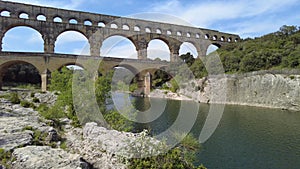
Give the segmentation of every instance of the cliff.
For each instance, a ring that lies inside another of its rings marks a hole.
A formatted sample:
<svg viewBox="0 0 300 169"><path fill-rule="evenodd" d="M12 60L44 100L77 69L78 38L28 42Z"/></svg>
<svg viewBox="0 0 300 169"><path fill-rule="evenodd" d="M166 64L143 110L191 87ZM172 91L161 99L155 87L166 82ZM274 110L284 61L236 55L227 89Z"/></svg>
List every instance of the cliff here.
<svg viewBox="0 0 300 169"><path fill-rule="evenodd" d="M216 103L233 104L254 106L276 108L300 111L300 72L296 70L290 71L280 70L274 71L263 71L240 74L211 76L196 80L191 81L183 86L186 88L180 88L179 94L187 96L199 102L208 103Z"/></svg>

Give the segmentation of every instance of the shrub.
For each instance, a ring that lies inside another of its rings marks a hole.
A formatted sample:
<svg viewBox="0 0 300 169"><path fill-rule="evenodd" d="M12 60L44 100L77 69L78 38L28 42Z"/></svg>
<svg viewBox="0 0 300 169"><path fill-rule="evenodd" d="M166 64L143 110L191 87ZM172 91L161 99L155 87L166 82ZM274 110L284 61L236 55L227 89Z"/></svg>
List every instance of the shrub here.
<svg viewBox="0 0 300 169"><path fill-rule="evenodd" d="M9 100L14 104L19 104L20 103L20 99L18 93L16 92L12 92L10 95Z"/></svg>
<svg viewBox="0 0 300 169"><path fill-rule="evenodd" d="M25 100L24 100L20 102L20 104L22 107L29 108L35 108L35 105L32 103Z"/></svg>
<svg viewBox="0 0 300 169"><path fill-rule="evenodd" d="M33 97L32 101L35 103L40 103L40 100L38 99L39 98Z"/></svg>

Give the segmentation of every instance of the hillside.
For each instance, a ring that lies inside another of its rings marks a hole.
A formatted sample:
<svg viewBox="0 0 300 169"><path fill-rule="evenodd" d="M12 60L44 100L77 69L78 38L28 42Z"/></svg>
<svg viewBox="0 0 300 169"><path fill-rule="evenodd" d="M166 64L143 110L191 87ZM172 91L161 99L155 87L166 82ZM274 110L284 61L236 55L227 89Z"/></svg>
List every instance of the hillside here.
<svg viewBox="0 0 300 169"><path fill-rule="evenodd" d="M287 25L281 27L279 31L257 38L253 39L246 39L234 44L230 44L221 48L217 51L220 56L222 62L226 73L248 72L260 70L278 69L287 68L300 68L300 29L295 26L285 26Z"/></svg>

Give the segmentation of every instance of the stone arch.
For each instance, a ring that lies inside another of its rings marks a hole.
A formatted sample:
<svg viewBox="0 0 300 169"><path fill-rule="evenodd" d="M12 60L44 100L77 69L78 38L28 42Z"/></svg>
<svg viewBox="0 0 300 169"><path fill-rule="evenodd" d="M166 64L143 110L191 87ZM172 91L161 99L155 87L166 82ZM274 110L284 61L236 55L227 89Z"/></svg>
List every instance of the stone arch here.
<svg viewBox="0 0 300 169"><path fill-rule="evenodd" d="M20 19L29 19L29 14L25 12L20 12L18 16Z"/></svg>
<svg viewBox="0 0 300 169"><path fill-rule="evenodd" d="M137 75L139 72L139 70L131 65L127 64L117 64L113 66L113 68L120 67L128 69L130 71L135 75Z"/></svg>
<svg viewBox="0 0 300 169"><path fill-rule="evenodd" d="M53 22L59 22L59 23L63 22L62 17L58 16L54 16L56 17L53 17Z"/></svg>
<svg viewBox="0 0 300 169"><path fill-rule="evenodd" d="M71 65L75 65L82 68L83 69L85 69L84 65L81 64L76 62L77 61L73 62L66 62L59 65L55 66L52 67L52 71L59 70L66 66L66 67Z"/></svg>
<svg viewBox="0 0 300 169"><path fill-rule="evenodd" d="M41 13L39 13L36 17L37 20L42 21L47 21L47 19L45 15Z"/></svg>
<svg viewBox="0 0 300 169"><path fill-rule="evenodd" d="M103 21L99 21L97 25L99 27L105 27L106 25Z"/></svg>
<svg viewBox="0 0 300 169"><path fill-rule="evenodd" d="M57 35L55 38L56 39L55 44L54 53L64 53L75 54L86 55L90 55L90 45L88 36L83 32L81 30L75 29L66 29L57 34L59 35ZM71 43L72 43L73 46L64 46L62 49L60 45L67 44ZM63 37L61 41L60 37L65 36L65 38L64 40ZM71 36L71 34L75 35L76 36ZM73 52L70 51L72 50Z"/></svg>
<svg viewBox="0 0 300 169"><path fill-rule="evenodd" d="M4 30L3 37L1 37L2 47L2 51L23 51L40 52L44 52L44 40L40 31L31 25L17 24L13 24L15 25L10 25ZM7 45L5 36L11 31L17 30L15 31L19 32L19 35L17 37L15 33L14 35L18 38L26 36L31 36L26 33L25 34L18 30L19 28L29 32L30 31L32 37L28 37L26 42L26 38L23 38L19 40L19 42L23 42L24 44L19 46L21 47L20 49L16 49L18 42L14 42L14 44L12 48L8 46L5 45ZM32 33L38 33L34 36L32 36ZM41 41L38 46L37 44L37 41ZM34 45L30 46L30 44L33 44L34 42ZM39 36L40 38L40 39L36 37ZM30 47L30 48L27 47L31 46Z"/></svg>
<svg viewBox="0 0 300 169"><path fill-rule="evenodd" d="M130 30L130 28L128 24L123 24L122 27L123 30L128 30L126 31Z"/></svg>
<svg viewBox="0 0 300 169"><path fill-rule="evenodd" d="M161 60L165 60L170 61L171 59L171 47L169 45L169 41L164 38L157 37L152 39L148 42L147 54L147 58L149 59L153 59L160 58Z"/></svg>
<svg viewBox="0 0 300 169"><path fill-rule="evenodd" d="M136 43L132 38L127 36L128 35L120 34L112 34L105 37L100 48L100 52L101 56L109 56L127 58L137 58L137 47ZM114 51L119 49L120 52L124 52L125 51L123 50L128 50L128 46L130 49L130 45L134 51L131 52L131 49L129 52L127 51L127 54L130 54L125 57L124 56L120 56L116 51ZM126 47L126 48L124 47L125 45Z"/></svg>
<svg viewBox="0 0 300 169"><path fill-rule="evenodd" d="M87 26L92 26L93 24L91 20L87 19L83 21L85 22L83 24Z"/></svg>
<svg viewBox="0 0 300 169"><path fill-rule="evenodd" d="M197 50L197 45L193 44L195 43L190 41L186 41L184 42L180 45L179 54L180 55L188 53L192 54L194 58L195 58L199 57L198 48Z"/></svg>
<svg viewBox="0 0 300 169"><path fill-rule="evenodd" d="M32 66L38 71L39 75L39 80L40 82L38 83L42 84L42 76L41 78L43 71L43 67L41 66L37 63L33 63L28 61L23 60L19 59L21 60L12 60L5 62L0 65L0 89L2 89L3 83L4 78L6 73L7 73L9 69L8 68L14 65L21 64L28 64Z"/></svg>
<svg viewBox="0 0 300 169"><path fill-rule="evenodd" d="M137 32L141 31L141 30L140 26L136 25L135 27L134 25L134 31L138 31Z"/></svg>
<svg viewBox="0 0 300 169"><path fill-rule="evenodd" d="M10 17L10 13L11 14L10 10L3 9L2 11L1 9L0 16L9 17Z"/></svg>
<svg viewBox="0 0 300 169"><path fill-rule="evenodd" d="M219 43L213 43L209 45L206 50L206 55L208 55L213 52L222 47L221 46Z"/></svg>
<svg viewBox="0 0 300 169"><path fill-rule="evenodd" d="M68 21L69 24L78 24L78 20L75 18L70 18Z"/></svg>

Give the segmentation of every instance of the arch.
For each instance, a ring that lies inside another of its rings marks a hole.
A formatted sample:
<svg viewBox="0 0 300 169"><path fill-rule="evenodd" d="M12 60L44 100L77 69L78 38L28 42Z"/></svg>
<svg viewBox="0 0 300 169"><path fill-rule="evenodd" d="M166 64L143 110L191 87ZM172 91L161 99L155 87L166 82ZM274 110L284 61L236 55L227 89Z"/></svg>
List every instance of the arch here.
<svg viewBox="0 0 300 169"><path fill-rule="evenodd" d="M222 35L220 39L223 43L225 41L225 37L223 36Z"/></svg>
<svg viewBox="0 0 300 169"><path fill-rule="evenodd" d="M134 31L140 31L140 27L138 26L134 26Z"/></svg>
<svg viewBox="0 0 300 169"><path fill-rule="evenodd" d="M105 27L105 23L103 22L98 22L98 27Z"/></svg>
<svg viewBox="0 0 300 169"><path fill-rule="evenodd" d="M149 59L156 60L154 59L159 58L161 60L165 60L170 61L171 54L170 49L170 48L167 41L163 39L157 39L159 38L151 40L148 44L147 52L147 56Z"/></svg>
<svg viewBox="0 0 300 169"><path fill-rule="evenodd" d="M110 26L110 28L114 29L118 29L118 25L116 23L112 23Z"/></svg>
<svg viewBox="0 0 300 169"><path fill-rule="evenodd" d="M237 38L235 38L234 42L238 42L240 40Z"/></svg>
<svg viewBox="0 0 300 169"><path fill-rule="evenodd" d="M177 31L177 36L182 36L182 32L181 31Z"/></svg>
<svg viewBox="0 0 300 169"><path fill-rule="evenodd" d="M167 30L167 35L172 35L172 31L171 30Z"/></svg>
<svg viewBox="0 0 300 169"><path fill-rule="evenodd" d="M150 27L146 27L145 30L146 33L151 33L151 28Z"/></svg>
<svg viewBox="0 0 300 169"><path fill-rule="evenodd" d="M162 33L161 29L157 28L156 31L157 34L162 34Z"/></svg>
<svg viewBox="0 0 300 169"><path fill-rule="evenodd" d="M218 38L217 35L215 35L211 38L215 41L219 39Z"/></svg>
<svg viewBox="0 0 300 169"><path fill-rule="evenodd" d="M200 38L200 34L198 33L196 33L196 38L199 39Z"/></svg>
<svg viewBox="0 0 300 169"><path fill-rule="evenodd" d="M84 70L85 69L84 66L76 62L67 62L65 63L64 63L55 69L56 70L60 70L64 67L67 67L68 69L72 69L73 66L74 70Z"/></svg>
<svg viewBox="0 0 300 169"><path fill-rule="evenodd" d="M139 72L140 71L131 65L127 64L118 64L113 67L114 68L118 68L116 67L124 68L130 71L133 75L137 75Z"/></svg>
<svg viewBox="0 0 300 169"><path fill-rule="evenodd" d="M70 20L69 18L69 23L72 24L78 24L78 21L76 19L72 18Z"/></svg>
<svg viewBox="0 0 300 169"><path fill-rule="evenodd" d="M89 20L85 20L84 23L84 25L88 26L92 26L92 22Z"/></svg>
<svg viewBox="0 0 300 169"><path fill-rule="evenodd" d="M230 36L227 40L227 42L232 42L232 38Z"/></svg>
<svg viewBox="0 0 300 169"><path fill-rule="evenodd" d="M196 46L191 42L183 42L180 47L179 51L179 55L190 53L192 55L193 55L194 58L197 58L199 56Z"/></svg>
<svg viewBox="0 0 300 169"><path fill-rule="evenodd" d="M47 20L45 15L41 14L37 15L36 19L40 21L46 21Z"/></svg>
<svg viewBox="0 0 300 169"><path fill-rule="evenodd" d="M130 30L130 27L126 24L125 23L122 27L123 30Z"/></svg>
<svg viewBox="0 0 300 169"><path fill-rule="evenodd" d="M205 34L204 38L207 39L211 38L210 37L210 35L209 34Z"/></svg>
<svg viewBox="0 0 300 169"><path fill-rule="evenodd" d="M53 18L53 22L56 22L61 23L62 22L62 18L58 16L57 16Z"/></svg>
<svg viewBox="0 0 300 169"><path fill-rule="evenodd" d="M188 32L186 35L186 37L190 38L191 37L191 33Z"/></svg>
<svg viewBox="0 0 300 169"><path fill-rule="evenodd" d="M24 19L29 19L29 15L27 13L23 12L22 11L19 15L19 18Z"/></svg>
<svg viewBox="0 0 300 169"><path fill-rule="evenodd" d="M104 40L100 49L100 52L101 56L115 57L120 58L126 58L137 59L137 52L136 47L132 39L128 38L124 35L119 34L115 34L108 37Z"/></svg>
<svg viewBox="0 0 300 169"><path fill-rule="evenodd" d="M208 46L206 54L207 55L212 54L210 53L214 52L221 47L221 45L217 43L212 43L212 44Z"/></svg>
<svg viewBox="0 0 300 169"><path fill-rule="evenodd" d="M44 42L41 34L35 29L31 27L27 26L16 26L11 28L6 31L2 40L2 50L5 51L25 52L44 52Z"/></svg>
<svg viewBox="0 0 300 169"><path fill-rule="evenodd" d="M86 55L90 55L90 45L88 41L88 38L81 32L77 30L65 30L58 35L56 39L54 52L57 53L71 54Z"/></svg>
<svg viewBox="0 0 300 169"><path fill-rule="evenodd" d="M6 17L10 17L10 11L6 10L2 10L4 11L1 11L0 15Z"/></svg>
<svg viewBox="0 0 300 169"><path fill-rule="evenodd" d="M30 84L41 85L42 82L40 73L42 72L33 64L25 61L17 60L12 60L14 61L10 61L3 63L0 67L0 73L1 71L0 77L0 81L3 83L0 85L4 85L13 86L19 84Z"/></svg>

